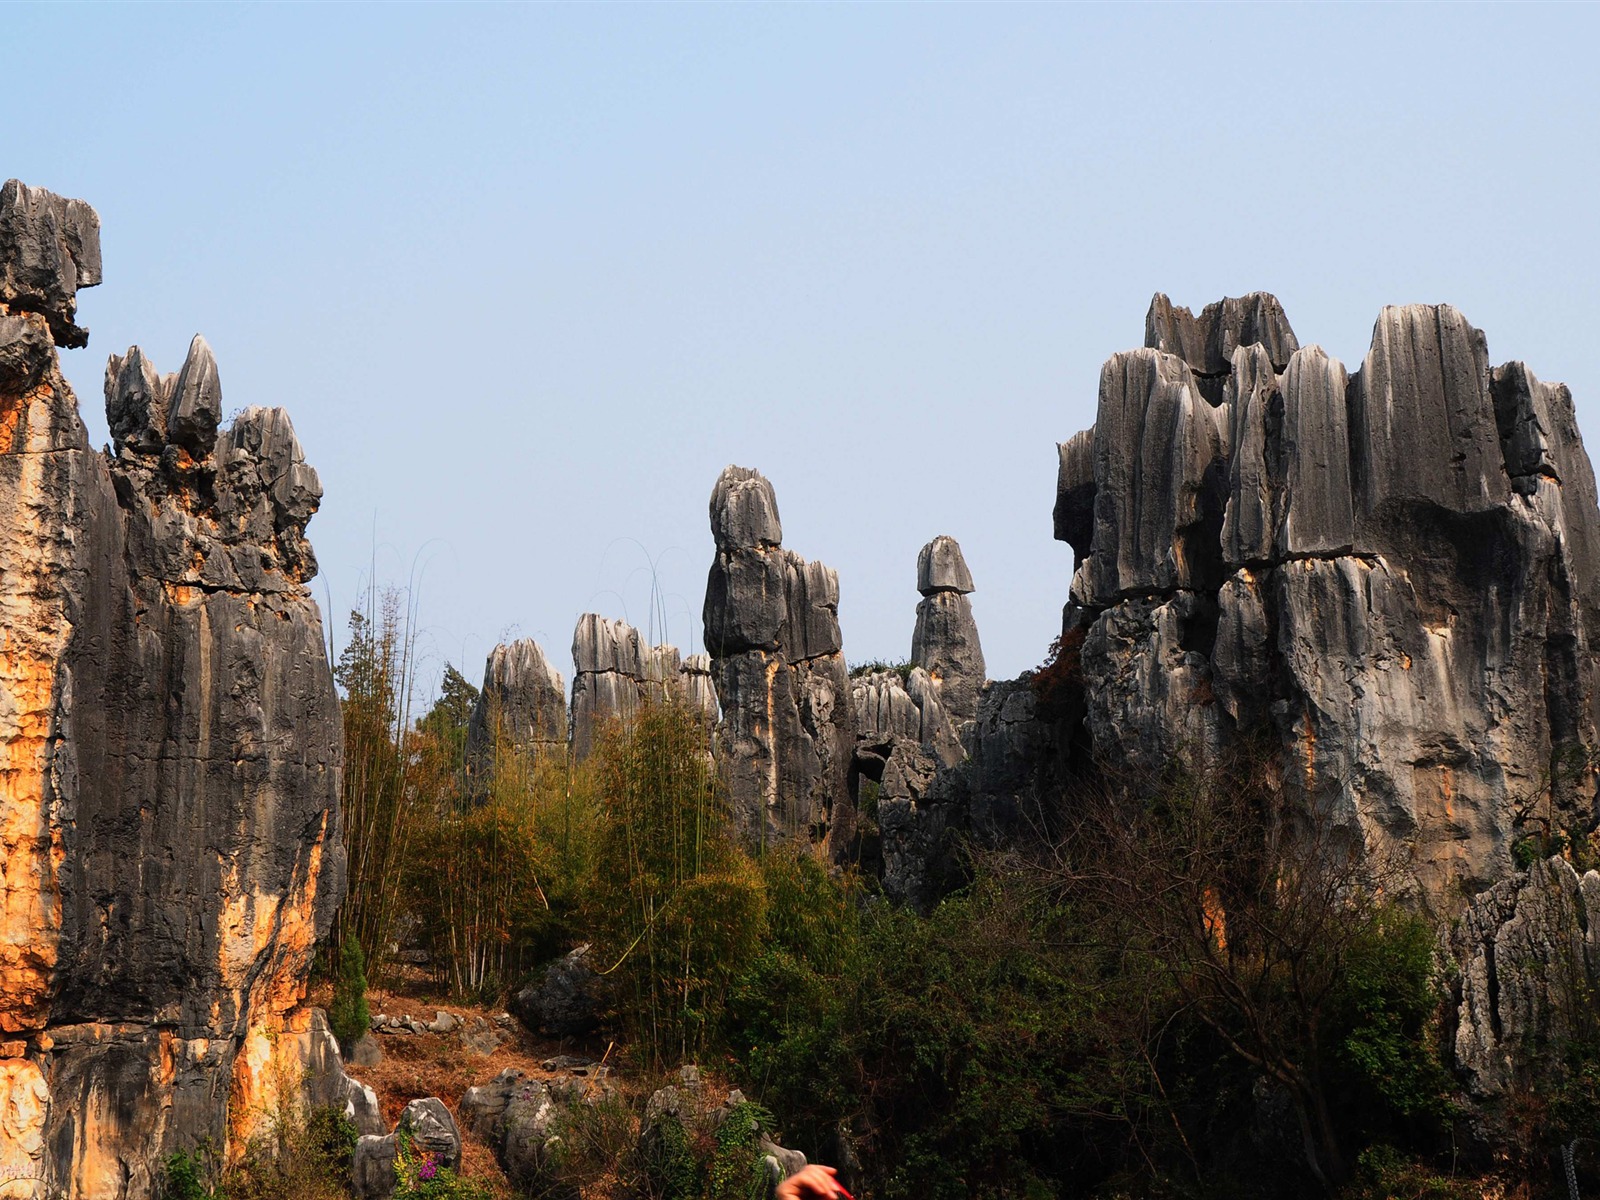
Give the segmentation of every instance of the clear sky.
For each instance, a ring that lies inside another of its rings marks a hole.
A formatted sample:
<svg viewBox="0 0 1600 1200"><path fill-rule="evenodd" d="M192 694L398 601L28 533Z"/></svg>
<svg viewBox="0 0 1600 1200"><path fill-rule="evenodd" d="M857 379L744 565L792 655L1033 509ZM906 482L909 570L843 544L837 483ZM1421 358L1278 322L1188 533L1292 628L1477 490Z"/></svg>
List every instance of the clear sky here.
<svg viewBox="0 0 1600 1200"><path fill-rule="evenodd" d="M65 356L92 432L103 440L103 361L134 342L171 371L198 330L217 351L226 407L285 405L327 492L311 528L338 630L375 567L380 584L418 577L423 644L434 676L448 659L476 681L497 639L536 636L568 674L575 617L588 609L646 624L653 557L673 642L697 649L710 542L706 500L725 463L759 467L776 485L788 547L840 570L846 655L852 662L909 653L917 548L941 532L959 538L977 580L974 608L994 678L1037 664L1058 628L1072 552L1050 538L1057 442L1092 422L1100 362L1138 343L1153 291L1190 306L1259 288L1279 295L1299 336L1357 366L1384 303L1452 301L1487 333L1494 362L1517 358L1573 387L1588 444L1600 447L1600 9L1590 6L985 5L6 6L0 173L92 202L102 216L106 284L81 297L92 346Z"/></svg>

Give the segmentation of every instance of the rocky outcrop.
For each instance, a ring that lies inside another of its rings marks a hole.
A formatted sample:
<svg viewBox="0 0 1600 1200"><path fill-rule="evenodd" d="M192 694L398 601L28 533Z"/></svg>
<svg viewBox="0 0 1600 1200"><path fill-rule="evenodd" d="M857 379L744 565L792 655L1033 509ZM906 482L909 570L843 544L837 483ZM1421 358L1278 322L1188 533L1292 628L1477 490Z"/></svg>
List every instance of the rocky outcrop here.
<svg viewBox="0 0 1600 1200"><path fill-rule="evenodd" d="M838 619L839 586L836 572L785 549L772 485L755 470L731 466L724 470L711 495L710 516L716 548L704 606L705 639L722 714L715 737L738 823L751 839L829 838L836 849L850 842L854 821L847 785L855 731Z"/></svg>
<svg viewBox="0 0 1600 1200"><path fill-rule="evenodd" d="M1456 1065L1473 1094L1481 1097L1500 1096L1517 1078L1527 1079L1529 1066L1552 1065L1539 1060L1592 1028L1592 998L1600 981L1600 873L1590 870L1580 876L1562 857L1540 861L1473 898L1450 937L1460 974L1453 1048Z"/></svg>
<svg viewBox="0 0 1600 1200"><path fill-rule="evenodd" d="M543 975L518 992L513 1002L513 1010L526 1026L551 1037L564 1038L590 1033L597 1028L612 1006L607 977L597 975L589 944L585 942L548 966Z"/></svg>
<svg viewBox="0 0 1600 1200"><path fill-rule="evenodd" d="M486 662L483 684L469 719L466 747L467 770L476 790L483 790L491 773L497 743L510 749L540 753L554 750L565 753L568 723L565 680L549 663L539 645L531 639L521 639L494 647Z"/></svg>
<svg viewBox="0 0 1600 1200"><path fill-rule="evenodd" d="M1564 387L1541 384L1520 362L1491 370L1484 336L1449 305L1384 309L1362 368L1353 375L1315 346L1300 347L1275 300L1261 294L1208 307L1197 320L1158 295L1147 320L1146 348L1112 356L1102 371L1096 427L1062 446L1055 530L1078 557L1065 624L1081 638L1082 688L1094 753L1110 765L1153 770L1176 755L1207 756L1247 731L1266 731L1292 765L1287 784L1303 810L1323 813L1387 861L1405 861L1419 895L1442 912L1511 872L1512 812L1528 798L1552 792L1558 823L1586 827L1592 816L1593 771L1563 771L1574 747L1596 746L1597 520L1594 479Z"/></svg>
<svg viewBox="0 0 1600 1200"><path fill-rule="evenodd" d="M87 333L76 324L76 289L99 281L98 222L89 206L9 182L0 192L0 673L0 850L5 862L0 948L6 986L0 990L0 1173L41 1180L48 1193L111 1200L148 1195L161 1156L204 1139L237 1151L276 1102L276 1088L314 1058L318 1035L303 997L314 947L344 892L338 798L343 734L318 611L306 585L317 568L304 532L322 492L281 409L247 408L225 429L217 362L198 337L178 374L161 376L137 348L110 361L105 395L115 448L108 455L92 450L54 346L82 346Z"/></svg>
<svg viewBox="0 0 1600 1200"><path fill-rule="evenodd" d="M386 1134L367 1134L359 1137L353 1151L351 1174L352 1190L364 1200L384 1200L393 1195L399 1182L397 1168L401 1147L401 1133L407 1134L416 1154L427 1157L439 1168L454 1170L461 1161L462 1139L454 1117L444 1102L434 1096L411 1101L402 1112L394 1131Z"/></svg>
<svg viewBox="0 0 1600 1200"><path fill-rule="evenodd" d="M626 721L646 703L661 703L671 697L685 700L698 711L704 712L706 663L704 656L693 656L685 664L674 645L651 645L639 631L625 622L587 613L580 616L573 639L574 680L571 725L571 743L574 756L580 762L589 755L602 728L610 720Z"/></svg>

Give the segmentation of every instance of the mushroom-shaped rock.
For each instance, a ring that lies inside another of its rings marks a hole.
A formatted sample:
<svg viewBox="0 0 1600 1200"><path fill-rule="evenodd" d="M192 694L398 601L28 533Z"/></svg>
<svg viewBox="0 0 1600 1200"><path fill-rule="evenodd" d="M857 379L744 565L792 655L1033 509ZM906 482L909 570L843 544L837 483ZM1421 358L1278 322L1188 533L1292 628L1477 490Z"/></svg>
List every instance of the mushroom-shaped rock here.
<svg viewBox="0 0 1600 1200"><path fill-rule="evenodd" d="M938 537L923 548L918 559L918 586L924 597L918 605L911 650L911 663L924 669L937 688L940 705L956 723L976 718L978 695L986 680L986 669L976 624L966 593L974 590L971 577L958 544L951 537Z"/></svg>
<svg viewBox="0 0 1600 1200"><path fill-rule="evenodd" d="M940 591L948 591L966 594L975 590L971 575L959 545L953 537L941 535L925 545L919 553L917 569L917 589L921 595L927 596Z"/></svg>

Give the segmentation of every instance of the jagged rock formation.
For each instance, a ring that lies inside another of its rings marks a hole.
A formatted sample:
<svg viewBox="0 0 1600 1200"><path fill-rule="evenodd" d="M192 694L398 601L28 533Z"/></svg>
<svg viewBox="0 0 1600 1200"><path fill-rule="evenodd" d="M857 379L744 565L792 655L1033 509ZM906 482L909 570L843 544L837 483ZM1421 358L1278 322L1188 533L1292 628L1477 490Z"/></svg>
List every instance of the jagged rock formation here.
<svg viewBox="0 0 1600 1200"><path fill-rule="evenodd" d="M1482 1097L1500 1096L1531 1065L1592 1027L1592 998L1600 976L1600 872L1577 873L1564 859L1553 856L1473 897L1449 940L1461 969L1454 1043L1455 1064L1473 1093Z"/></svg>
<svg viewBox="0 0 1600 1200"><path fill-rule="evenodd" d="M967 595L976 589L958 543L948 536L940 536L923 547L918 558L917 587L923 598L917 608L910 661L926 671L936 690L941 706L957 725L976 719L979 692L986 681L986 670L976 624Z"/></svg>
<svg viewBox="0 0 1600 1200"><path fill-rule="evenodd" d="M319 1052L311 1011L302 1004L314 946L344 892L338 800L343 734L317 608L305 585L317 568L303 532L322 495L282 410L248 408L224 431L216 361L198 337L178 375L160 376L136 348L110 362L105 396L116 448L109 457L91 449L54 346L83 346L87 333L75 324L75 289L99 282L98 220L89 206L9 182L0 192L0 675L0 851L4 864L0 1006L0 1175L39 1181L40 1193L111 1200L148 1195L160 1156L203 1139L238 1149L272 1105L280 1077L297 1080Z"/></svg>
<svg viewBox="0 0 1600 1200"><path fill-rule="evenodd" d="M918 557L917 586L923 597L917 609L909 671L870 671L850 679L858 732L850 782L858 805L876 821L877 838L862 843L862 861L877 863L887 895L920 908L928 907L951 877L947 870L930 868L930 861L948 856L944 842L952 812L943 806L928 809L947 795L952 784L941 772L964 761L986 682L977 629L966 597L975 587L958 543L942 535L924 546Z"/></svg>
<svg viewBox="0 0 1600 1200"><path fill-rule="evenodd" d="M651 646L640 632L626 622L587 613L580 616L573 639L574 679L571 724L571 747L576 761L587 759L604 724L613 719L626 721L645 704L677 697L713 722L716 714L715 699L709 686L709 660L703 655L693 655L682 661L676 647L666 644Z"/></svg>
<svg viewBox="0 0 1600 1200"><path fill-rule="evenodd" d="M1300 348L1276 300L1260 294L1208 307L1197 321L1158 295L1147 320L1146 348L1112 356L1102 372L1095 430L1063 444L1055 530L1077 553L1066 631L1081 630L1083 687L1094 751L1109 764L1152 769L1175 755L1207 755L1248 729L1267 730L1294 766L1287 783L1306 812L1322 812L1388 861L1404 861L1422 896L1442 911L1509 874L1513 816L1520 802L1553 788L1557 817L1588 825L1593 772L1563 775L1556 765L1574 745L1596 745L1597 517L1594 480L1565 387L1542 384L1519 362L1491 370L1484 336L1449 305L1384 309L1361 369L1353 375L1315 346Z"/></svg>
<svg viewBox="0 0 1600 1200"><path fill-rule="evenodd" d="M466 745L466 768L476 790L486 786L492 769L497 730L510 748L540 752L566 749L568 721L565 680L549 663L539 645L529 638L496 646L487 658L483 683L469 720Z"/></svg>
<svg viewBox="0 0 1600 1200"><path fill-rule="evenodd" d="M853 815L847 787L855 731L838 619L839 579L834 571L782 548L781 524L772 485L755 470L732 466L724 469L711 495L710 516L716 548L704 606L704 632L722 715L715 740L727 773L736 819L753 839L830 838L837 849L853 835Z"/></svg>

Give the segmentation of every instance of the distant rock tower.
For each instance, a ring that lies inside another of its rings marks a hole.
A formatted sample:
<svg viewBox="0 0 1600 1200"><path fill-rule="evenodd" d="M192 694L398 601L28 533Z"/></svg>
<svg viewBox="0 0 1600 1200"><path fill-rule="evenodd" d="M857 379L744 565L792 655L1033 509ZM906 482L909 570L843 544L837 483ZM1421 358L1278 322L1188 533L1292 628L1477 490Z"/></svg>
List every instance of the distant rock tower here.
<svg viewBox="0 0 1600 1200"><path fill-rule="evenodd" d="M536 752L565 751L568 725L564 677L549 664L540 646L532 639L522 639L495 647L487 657L482 687L469 720L466 749L467 768L476 792L486 789L496 747L496 722L507 746Z"/></svg>
<svg viewBox="0 0 1600 1200"><path fill-rule="evenodd" d="M918 558L917 587L923 598L918 605L910 661L925 670L932 681L943 708L958 725L976 719L979 694L986 680L986 668L976 625L967 596L976 589L958 542L948 536L939 536L922 548Z"/></svg>
<svg viewBox="0 0 1600 1200"><path fill-rule="evenodd" d="M635 626L587 612L580 617L573 638L574 678L571 733L572 750L577 762L587 759L605 722L614 719L628 721L645 703L662 702L670 696L684 699L692 708L705 713L709 702L708 720L715 720L715 697L709 694L706 656L694 655L682 662L677 648L668 644L651 646Z"/></svg>
<svg viewBox="0 0 1600 1200"><path fill-rule="evenodd" d="M716 547L704 608L704 632L722 715L716 741L726 772L736 819L752 839L828 838L836 848L849 841L854 826L847 784L854 733L849 686L838 619L839 586L836 571L781 548L782 530L772 485L756 471L730 465L718 479L710 500L710 519Z"/></svg>

